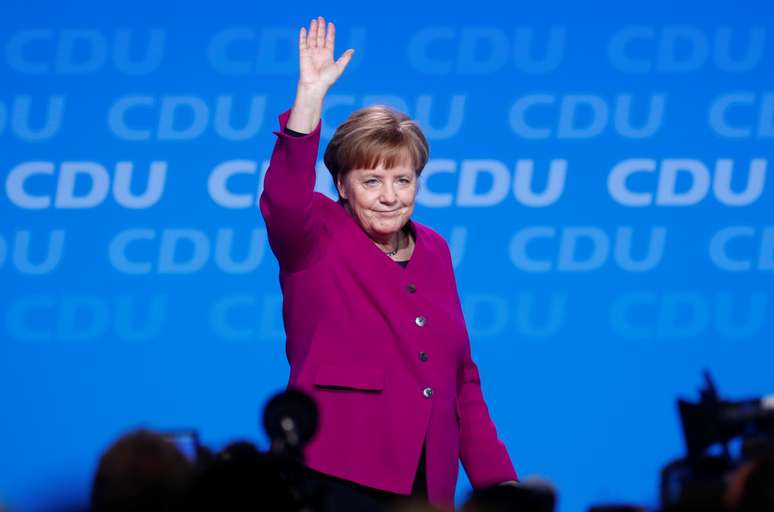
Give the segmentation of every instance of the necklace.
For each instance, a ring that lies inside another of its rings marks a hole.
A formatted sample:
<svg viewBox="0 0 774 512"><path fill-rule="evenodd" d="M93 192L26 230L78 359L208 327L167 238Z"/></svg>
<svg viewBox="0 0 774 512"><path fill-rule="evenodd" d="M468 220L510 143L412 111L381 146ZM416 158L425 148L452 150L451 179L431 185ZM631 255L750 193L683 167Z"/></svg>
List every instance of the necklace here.
<svg viewBox="0 0 774 512"><path fill-rule="evenodd" d="M399 250L400 246L400 233L399 231L397 239L396 248L393 250L385 253L386 255L391 257L395 255L396 255Z"/></svg>

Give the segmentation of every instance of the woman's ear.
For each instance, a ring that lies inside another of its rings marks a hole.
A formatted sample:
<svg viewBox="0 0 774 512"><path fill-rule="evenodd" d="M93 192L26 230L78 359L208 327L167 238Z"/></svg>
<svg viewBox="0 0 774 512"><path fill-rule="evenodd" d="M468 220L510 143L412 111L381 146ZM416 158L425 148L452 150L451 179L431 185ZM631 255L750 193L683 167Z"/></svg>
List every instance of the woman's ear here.
<svg viewBox="0 0 774 512"><path fill-rule="evenodd" d="M337 174L336 184L339 195L342 199L347 200L346 190L345 186L344 179L341 174Z"/></svg>

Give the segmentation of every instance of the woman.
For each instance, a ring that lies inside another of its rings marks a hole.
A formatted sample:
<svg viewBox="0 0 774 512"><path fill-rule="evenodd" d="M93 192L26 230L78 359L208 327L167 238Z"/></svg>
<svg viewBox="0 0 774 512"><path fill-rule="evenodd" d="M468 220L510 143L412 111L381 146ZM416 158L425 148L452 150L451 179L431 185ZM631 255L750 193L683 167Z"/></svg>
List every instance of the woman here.
<svg viewBox="0 0 774 512"><path fill-rule="evenodd" d="M349 49L335 62L333 58L335 27L320 17L299 31L300 78L293 108L279 115L279 129L259 202L270 244L279 262L291 385L312 394L320 409L318 433L305 449L305 464L313 473L351 483L378 496L426 494L430 505L453 510L459 459L475 489L503 483L515 484L517 478L505 446L498 437L482 395L477 365L473 362L447 243L434 231L412 219L419 175L428 158L427 142L417 125L404 115L382 105L357 110L335 133L323 158L340 195L338 203L314 191L324 95L345 69L355 50Z"/></svg>

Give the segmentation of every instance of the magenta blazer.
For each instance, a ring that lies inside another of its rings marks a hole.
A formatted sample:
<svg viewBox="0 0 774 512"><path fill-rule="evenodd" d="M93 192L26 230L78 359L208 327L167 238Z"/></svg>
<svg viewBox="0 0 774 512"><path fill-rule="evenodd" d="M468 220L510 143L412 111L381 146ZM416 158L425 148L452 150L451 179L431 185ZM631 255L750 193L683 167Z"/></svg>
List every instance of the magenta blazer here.
<svg viewBox="0 0 774 512"><path fill-rule="evenodd" d="M376 246L341 205L314 190L321 121L311 133L297 138L283 132L290 113L289 109L279 116L280 126L260 198L260 209L265 221L270 245L279 262L287 356L290 366L289 387L297 387L311 394L320 408L318 433L305 449L305 464L315 470L371 487L409 495L425 438L428 500L438 508L453 510L459 459L475 489L518 478L503 442L499 439L483 397L478 370L472 356L447 242L433 230L411 219L408 224L417 241L410 263L403 269Z"/></svg>

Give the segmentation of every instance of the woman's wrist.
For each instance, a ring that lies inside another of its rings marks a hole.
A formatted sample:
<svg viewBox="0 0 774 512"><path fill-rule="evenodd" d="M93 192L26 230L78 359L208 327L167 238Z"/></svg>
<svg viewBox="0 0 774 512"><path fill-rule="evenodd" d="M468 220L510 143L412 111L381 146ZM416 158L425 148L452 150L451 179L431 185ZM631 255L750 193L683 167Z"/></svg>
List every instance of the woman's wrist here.
<svg viewBox="0 0 774 512"><path fill-rule="evenodd" d="M308 86L299 83L295 100L286 126L292 130L303 133L308 133L312 132L319 122L324 98L327 91L324 88Z"/></svg>
<svg viewBox="0 0 774 512"><path fill-rule="evenodd" d="M327 93L329 86L320 84L309 84L299 81L297 84L297 97L301 95L311 98L316 99L322 100Z"/></svg>

